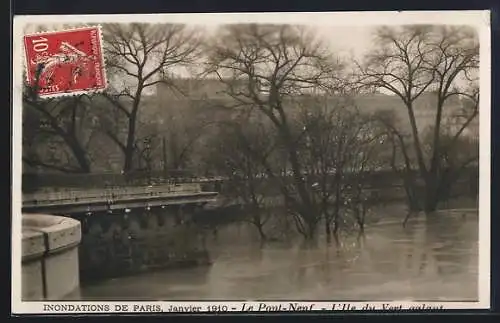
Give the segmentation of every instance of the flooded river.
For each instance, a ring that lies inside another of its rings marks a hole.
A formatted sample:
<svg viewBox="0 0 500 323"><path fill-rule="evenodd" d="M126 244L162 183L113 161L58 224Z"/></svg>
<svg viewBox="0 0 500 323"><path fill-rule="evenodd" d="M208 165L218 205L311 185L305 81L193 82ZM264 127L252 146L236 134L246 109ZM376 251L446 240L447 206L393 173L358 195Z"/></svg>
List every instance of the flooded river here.
<svg viewBox="0 0 500 323"><path fill-rule="evenodd" d="M422 217L411 219L404 229L401 224L402 216L385 217L367 227L364 237L359 237L355 234L341 239L341 245L327 245L320 235L317 247L305 249L298 246L275 242L261 247L253 230L244 226L231 226L220 230L216 239L210 238L208 245L213 264L205 267L158 271L127 277L118 278L82 286L78 298L86 300L347 300L355 301L376 300L474 301L478 299L478 222L477 211L457 211L447 213L432 221Z"/></svg>

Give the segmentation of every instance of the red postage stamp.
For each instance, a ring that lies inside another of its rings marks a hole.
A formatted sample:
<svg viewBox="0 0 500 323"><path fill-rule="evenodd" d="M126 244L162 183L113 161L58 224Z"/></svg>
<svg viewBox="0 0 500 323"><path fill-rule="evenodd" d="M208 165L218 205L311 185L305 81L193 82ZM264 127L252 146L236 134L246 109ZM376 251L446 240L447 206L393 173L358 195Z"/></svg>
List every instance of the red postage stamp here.
<svg viewBox="0 0 500 323"><path fill-rule="evenodd" d="M39 97L53 97L68 94L73 95L104 90L107 85L103 54L100 27L94 26L62 31L38 33L24 36L27 81L29 86L37 88Z"/></svg>

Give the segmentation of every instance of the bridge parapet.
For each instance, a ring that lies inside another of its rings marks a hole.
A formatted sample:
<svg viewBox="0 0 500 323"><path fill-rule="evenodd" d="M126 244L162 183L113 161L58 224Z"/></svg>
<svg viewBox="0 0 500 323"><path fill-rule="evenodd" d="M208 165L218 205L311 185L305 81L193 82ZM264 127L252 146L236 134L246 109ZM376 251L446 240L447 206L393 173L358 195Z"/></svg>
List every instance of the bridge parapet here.
<svg viewBox="0 0 500 323"><path fill-rule="evenodd" d="M188 184L152 186L144 187L135 187L106 189L96 190L72 190L57 192L42 192L27 194L23 194L23 213L71 214L85 212L95 212L137 208L162 207L172 205L195 204L203 204L214 200L217 196L217 192L206 192L201 189L200 184L192 183Z"/></svg>
<svg viewBox="0 0 500 323"><path fill-rule="evenodd" d="M60 202L86 200L90 201L99 200L113 200L117 198L126 199L145 196L161 196L166 194L187 193L197 193L202 191L200 183L187 183L185 184L136 187L117 187L98 189L71 189L60 191L53 191L49 190L33 193L27 193L23 194L23 202L29 203L35 201L55 201Z"/></svg>
<svg viewBox="0 0 500 323"><path fill-rule="evenodd" d="M79 288L79 272L78 249L81 239L81 226L79 221L67 217L42 214L22 214L22 299L26 301L35 300L59 300Z"/></svg>

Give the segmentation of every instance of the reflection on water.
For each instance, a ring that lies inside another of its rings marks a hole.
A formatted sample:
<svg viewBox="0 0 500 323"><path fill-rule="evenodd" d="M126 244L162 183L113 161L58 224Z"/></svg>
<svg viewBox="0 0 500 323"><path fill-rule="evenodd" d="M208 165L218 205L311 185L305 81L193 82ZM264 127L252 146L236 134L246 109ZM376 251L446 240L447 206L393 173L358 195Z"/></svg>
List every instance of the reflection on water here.
<svg viewBox="0 0 500 323"><path fill-rule="evenodd" d="M364 237L344 237L341 246L327 246L321 236L317 248L307 249L276 243L261 248L249 229L240 225L219 230L218 238L208 244L214 264L206 267L187 269L168 270L109 280L80 288L80 297L89 300L228 300L421 300L442 300L473 301L478 299L478 224L477 211L469 212L464 217L463 212L449 212L435 219L413 218L404 229L401 225L401 218L385 218L367 228Z"/></svg>

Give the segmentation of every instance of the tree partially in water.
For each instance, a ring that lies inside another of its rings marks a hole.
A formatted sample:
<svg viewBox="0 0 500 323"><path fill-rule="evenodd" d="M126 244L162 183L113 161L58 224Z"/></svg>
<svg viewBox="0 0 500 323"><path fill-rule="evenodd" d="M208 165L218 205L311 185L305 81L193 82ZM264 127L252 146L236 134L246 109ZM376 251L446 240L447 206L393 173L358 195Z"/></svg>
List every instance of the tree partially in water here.
<svg viewBox="0 0 500 323"><path fill-rule="evenodd" d="M301 132L294 131L292 117L294 105L292 101L294 97L311 94L315 92L330 93L338 89L342 67L331 55L321 42L305 29L298 26L280 25L241 24L223 27L209 45L209 72L219 78L225 85L225 91L236 103L238 108L251 110L265 118L275 129L281 146L286 153L286 160L291 172L291 181L283 180L280 171L270 166L267 160L261 160L268 176L281 182L280 187L290 214L296 222L297 229L307 240L314 239L322 214L319 206L314 200L313 193L306 180L305 165L300 155L299 144Z"/></svg>
<svg viewBox="0 0 500 323"><path fill-rule="evenodd" d="M470 127L478 114L479 91L478 82L479 56L479 41L475 30L468 27L454 26L406 26L402 27L382 27L375 32L376 46L365 58L365 62L359 65L359 84L365 87L382 89L399 97L403 104L402 108L406 109L410 126L410 138L403 138L400 133L401 129L392 128L391 132L396 136L394 142L400 146L405 153L411 151L415 158L415 162L406 162L405 166L410 173L415 170L418 177L414 178L406 177L414 188L419 186L418 181L422 182L424 195L413 208L417 207L431 214L438 206L448 181L449 172L444 171L442 161L444 156L458 144L466 129ZM417 122L416 114L421 112L416 103L427 91L434 94L431 104L429 118L433 119L432 124L433 132L431 138L432 143L430 153L426 156L422 139L422 131ZM458 114L462 116L458 119L451 140L443 140L443 128L450 126L445 124L446 120ZM478 156L463 161L463 165L454 168L453 172L459 172L463 166L477 161ZM450 104L453 99L459 104Z"/></svg>
<svg viewBox="0 0 500 323"><path fill-rule="evenodd" d="M367 205L366 195L370 185L370 177L376 172L382 170L384 161L376 157L381 144L385 138L385 133L368 117L362 114L349 98L333 98L329 97L310 101L304 107L301 119L305 133L302 143L302 156L308 177L308 181L315 192L314 200L319 206L324 219L324 225L327 243L331 242L332 235L338 242L338 234L349 213L354 216L360 230L364 229L365 218Z"/></svg>
<svg viewBox="0 0 500 323"><path fill-rule="evenodd" d="M222 122L217 135L212 141L212 147L207 158L212 168L216 169L217 173L225 177L224 188L224 195L232 201L236 201L242 207L241 214L237 220L249 223L256 228L262 242L266 242L270 238L266 232L266 225L270 220L272 212L266 204L266 200L270 195L269 183L266 178L266 171L261 161L262 159L266 160L273 152L274 148L273 140L269 137L270 133L268 127L260 123L243 118Z"/></svg>

